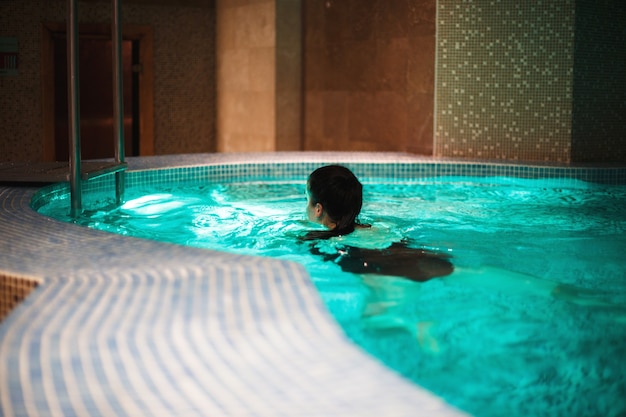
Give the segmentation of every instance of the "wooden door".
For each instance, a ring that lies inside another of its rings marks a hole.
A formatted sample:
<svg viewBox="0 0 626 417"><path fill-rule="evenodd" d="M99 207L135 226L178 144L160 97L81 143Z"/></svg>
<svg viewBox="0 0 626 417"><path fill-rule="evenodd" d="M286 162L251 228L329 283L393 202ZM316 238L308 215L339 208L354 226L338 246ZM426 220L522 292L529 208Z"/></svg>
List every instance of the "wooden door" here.
<svg viewBox="0 0 626 417"><path fill-rule="evenodd" d="M112 41L104 38L84 35L79 38L79 72L81 159L113 158L114 154L113 86L112 82ZM60 161L67 160L69 155L67 65L66 36L54 36L54 59L55 159ZM137 148L135 104L137 100L134 86L135 78L132 71L133 61L133 41L123 40L122 47L124 121L125 156L138 155Z"/></svg>

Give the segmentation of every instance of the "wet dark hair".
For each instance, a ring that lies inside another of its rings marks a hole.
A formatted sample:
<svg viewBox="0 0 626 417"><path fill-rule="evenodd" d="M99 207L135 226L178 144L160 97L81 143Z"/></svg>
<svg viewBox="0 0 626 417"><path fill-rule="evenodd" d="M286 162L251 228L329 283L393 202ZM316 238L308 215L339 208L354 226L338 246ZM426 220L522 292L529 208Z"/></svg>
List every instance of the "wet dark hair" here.
<svg viewBox="0 0 626 417"><path fill-rule="evenodd" d="M358 216L362 207L362 185L353 173L346 167L339 165L328 165L317 169L310 174L307 184L307 188L313 204L320 203L328 215L336 224L335 229L321 232L308 232L306 239L321 239L348 234L354 231Z"/></svg>

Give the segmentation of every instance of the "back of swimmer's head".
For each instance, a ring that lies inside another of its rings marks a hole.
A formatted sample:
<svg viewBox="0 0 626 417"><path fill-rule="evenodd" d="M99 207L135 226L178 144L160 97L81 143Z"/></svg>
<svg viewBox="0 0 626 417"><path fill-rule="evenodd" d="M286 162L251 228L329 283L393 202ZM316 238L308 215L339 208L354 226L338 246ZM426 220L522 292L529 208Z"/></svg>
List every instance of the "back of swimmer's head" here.
<svg viewBox="0 0 626 417"><path fill-rule="evenodd" d="M317 169L310 174L307 184L307 189L314 204L320 203L325 211L336 223L336 231L342 233L349 233L354 230L356 219L359 214L362 207L362 185L353 173L346 167L339 165L327 165Z"/></svg>

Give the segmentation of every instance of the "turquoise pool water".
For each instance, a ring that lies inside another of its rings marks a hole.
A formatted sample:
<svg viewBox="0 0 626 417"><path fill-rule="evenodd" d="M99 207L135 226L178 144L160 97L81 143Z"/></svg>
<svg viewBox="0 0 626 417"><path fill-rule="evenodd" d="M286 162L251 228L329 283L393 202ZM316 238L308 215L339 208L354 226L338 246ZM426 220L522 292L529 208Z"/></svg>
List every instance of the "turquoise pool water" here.
<svg viewBox="0 0 626 417"><path fill-rule="evenodd" d="M125 206L107 211L88 208L78 223L101 230L186 245L297 261L306 266L328 307L351 339L394 369L469 413L479 416L599 415L617 416L626 414L626 269L626 187L595 185L579 181L553 181L506 178L453 177L402 182L376 178L364 179L364 204L361 220L374 227L321 244L330 251L335 243L381 248L404 238L413 246L448 253L457 270L450 276L420 284L397 278L349 274L311 254L307 245L297 242L297 236L315 226L304 221L306 202L303 179L219 184L183 183L128 189ZM67 195L58 195L38 211L70 223ZM93 207L101 207L108 197L96 197Z"/></svg>

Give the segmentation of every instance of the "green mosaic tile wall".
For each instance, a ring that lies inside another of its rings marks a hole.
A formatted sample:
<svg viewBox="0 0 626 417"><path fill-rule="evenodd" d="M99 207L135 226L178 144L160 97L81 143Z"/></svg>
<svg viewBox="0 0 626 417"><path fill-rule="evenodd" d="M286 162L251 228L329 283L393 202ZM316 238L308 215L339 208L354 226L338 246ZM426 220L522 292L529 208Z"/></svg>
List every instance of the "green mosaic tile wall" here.
<svg viewBox="0 0 626 417"><path fill-rule="evenodd" d="M437 15L437 67L435 121L435 155L440 156L529 161L571 162L571 124L573 84L575 0L519 2L500 0L439 0Z"/></svg>

